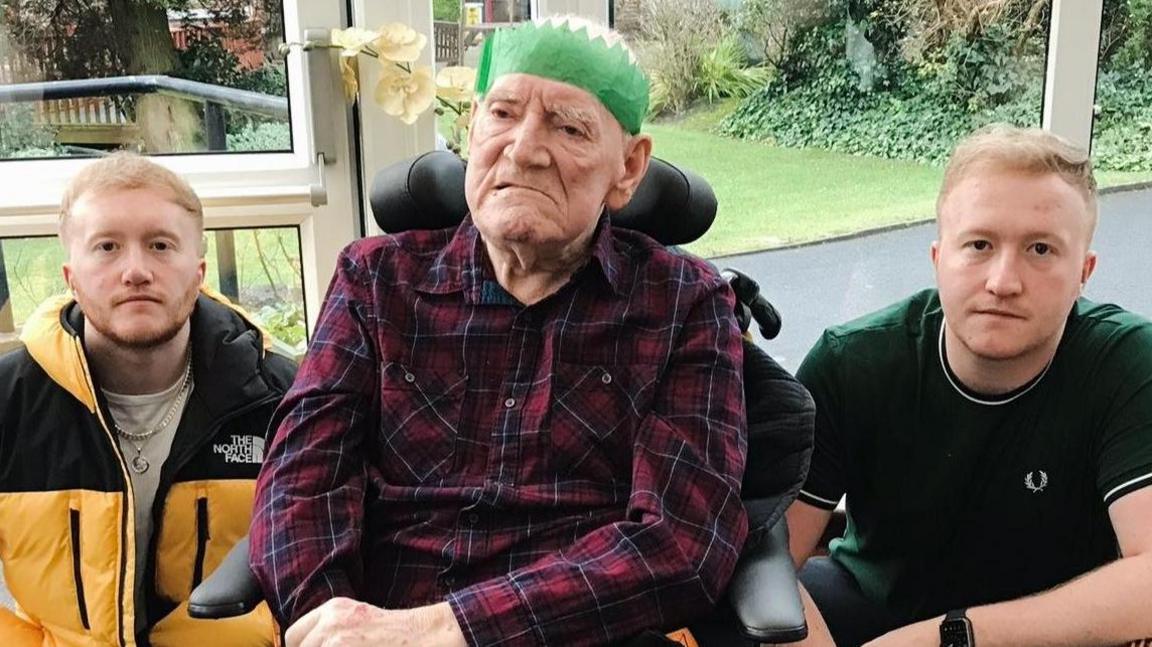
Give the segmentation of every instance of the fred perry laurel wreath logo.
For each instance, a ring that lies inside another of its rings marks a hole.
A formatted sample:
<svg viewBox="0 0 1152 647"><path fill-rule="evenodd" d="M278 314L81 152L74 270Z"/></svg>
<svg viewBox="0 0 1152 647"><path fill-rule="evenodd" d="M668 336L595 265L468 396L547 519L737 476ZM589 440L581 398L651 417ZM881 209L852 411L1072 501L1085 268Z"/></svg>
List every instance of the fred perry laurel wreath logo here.
<svg viewBox="0 0 1152 647"><path fill-rule="evenodd" d="M232 435L230 443L219 443L213 445L213 453L223 455L226 463L251 463L258 464L263 462L265 445L265 440L260 436Z"/></svg>
<svg viewBox="0 0 1152 647"><path fill-rule="evenodd" d="M1038 470L1035 472L1028 472L1024 482L1027 489L1034 493L1040 493L1048 484L1048 474L1043 470ZM1039 482L1037 483L1035 479L1038 473Z"/></svg>

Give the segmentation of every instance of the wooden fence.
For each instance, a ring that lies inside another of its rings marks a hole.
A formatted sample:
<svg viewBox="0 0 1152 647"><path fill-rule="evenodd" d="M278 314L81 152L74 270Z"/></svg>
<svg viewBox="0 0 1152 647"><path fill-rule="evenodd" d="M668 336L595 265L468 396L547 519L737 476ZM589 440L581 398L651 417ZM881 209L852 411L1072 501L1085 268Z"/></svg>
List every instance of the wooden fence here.
<svg viewBox="0 0 1152 647"><path fill-rule="evenodd" d="M57 143L85 145L93 144L114 145L133 139L135 125L123 111L114 97L92 97L35 101L36 121L55 130ZM51 61L48 53L54 49L47 43L33 51L0 51L0 84L26 83L62 79L64 75ZM242 69L249 70L259 67L265 63L264 52L239 39L223 38L222 45L236 56ZM187 49L191 31L179 25L170 25L170 32L174 46L179 50ZM208 29L218 28L209 24Z"/></svg>

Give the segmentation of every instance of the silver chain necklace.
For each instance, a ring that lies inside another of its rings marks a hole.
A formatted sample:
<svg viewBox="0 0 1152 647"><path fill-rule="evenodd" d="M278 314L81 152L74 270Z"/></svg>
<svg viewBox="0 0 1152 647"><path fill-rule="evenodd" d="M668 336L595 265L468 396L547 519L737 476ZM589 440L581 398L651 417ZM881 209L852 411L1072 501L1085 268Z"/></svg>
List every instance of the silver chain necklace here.
<svg viewBox="0 0 1152 647"><path fill-rule="evenodd" d="M150 468L150 462L141 454L148 441L154 436L168 427L177 412L181 409L193 387L193 377L191 357L189 353L187 358L185 372L180 390L173 400L171 405L157 426L142 433L133 433L126 431L113 419L113 425L118 436L128 441L136 451L136 456L130 460L129 465L135 473L142 474Z"/></svg>

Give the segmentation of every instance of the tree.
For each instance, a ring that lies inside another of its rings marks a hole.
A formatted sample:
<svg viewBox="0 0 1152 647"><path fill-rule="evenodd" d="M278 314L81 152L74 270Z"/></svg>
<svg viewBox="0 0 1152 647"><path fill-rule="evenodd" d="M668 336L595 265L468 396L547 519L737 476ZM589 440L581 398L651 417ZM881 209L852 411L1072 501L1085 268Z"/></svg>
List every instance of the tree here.
<svg viewBox="0 0 1152 647"><path fill-rule="evenodd" d="M7 25L14 42L41 62L44 80L91 78L154 74L185 78L185 67L173 41L170 22L181 24L204 37L246 43L258 50L268 50L269 30L262 29L261 22L249 19L255 15L267 16L265 22L279 22L280 4L278 0L31 0L0 0L0 23ZM203 134L199 103L158 94L117 98L118 108L138 124L141 147L149 153L196 150ZM192 10L196 10L207 19L192 19Z"/></svg>

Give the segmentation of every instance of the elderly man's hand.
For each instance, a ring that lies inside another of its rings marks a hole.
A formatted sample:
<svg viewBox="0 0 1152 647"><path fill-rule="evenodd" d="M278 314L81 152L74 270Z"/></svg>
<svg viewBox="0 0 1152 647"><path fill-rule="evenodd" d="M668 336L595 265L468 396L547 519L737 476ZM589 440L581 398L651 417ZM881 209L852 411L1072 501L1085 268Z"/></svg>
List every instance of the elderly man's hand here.
<svg viewBox="0 0 1152 647"><path fill-rule="evenodd" d="M385 645L443 647L464 647L466 642L449 605L445 603L405 610L387 610L347 598L334 598L300 618L286 632L286 647L320 647L327 644L337 644L348 647Z"/></svg>

